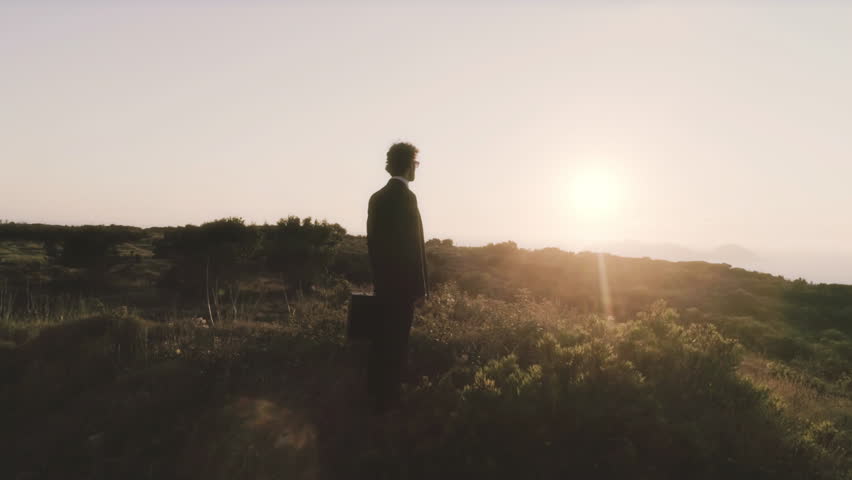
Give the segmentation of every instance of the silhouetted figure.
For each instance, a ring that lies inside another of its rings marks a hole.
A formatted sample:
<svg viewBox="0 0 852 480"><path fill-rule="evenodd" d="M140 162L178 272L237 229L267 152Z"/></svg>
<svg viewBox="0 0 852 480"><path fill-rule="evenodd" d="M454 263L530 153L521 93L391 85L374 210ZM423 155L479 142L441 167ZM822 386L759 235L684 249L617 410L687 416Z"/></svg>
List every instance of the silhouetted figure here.
<svg viewBox="0 0 852 480"><path fill-rule="evenodd" d="M386 171L393 176L384 187L372 195L369 202L367 226L367 242L373 277L375 294L381 306L381 316L378 330L371 345L368 363L368 387L377 412L384 412L398 406L400 402L400 386L407 359L408 338L416 304L428 295L427 276L423 228L415 194L408 189L408 182L415 180L415 170L419 163L415 160L418 150L413 145L406 143L395 143L387 152Z"/></svg>

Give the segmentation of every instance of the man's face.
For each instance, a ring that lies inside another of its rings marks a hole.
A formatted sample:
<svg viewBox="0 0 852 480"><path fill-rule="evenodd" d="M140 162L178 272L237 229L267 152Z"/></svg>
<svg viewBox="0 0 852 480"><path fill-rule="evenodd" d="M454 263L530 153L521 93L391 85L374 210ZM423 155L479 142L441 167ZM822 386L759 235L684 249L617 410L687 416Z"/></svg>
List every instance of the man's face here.
<svg viewBox="0 0 852 480"><path fill-rule="evenodd" d="M408 175L405 177L410 181L414 181L415 177L415 173L418 166L419 166L419 161L415 160L413 160L412 165L409 169L408 171Z"/></svg>

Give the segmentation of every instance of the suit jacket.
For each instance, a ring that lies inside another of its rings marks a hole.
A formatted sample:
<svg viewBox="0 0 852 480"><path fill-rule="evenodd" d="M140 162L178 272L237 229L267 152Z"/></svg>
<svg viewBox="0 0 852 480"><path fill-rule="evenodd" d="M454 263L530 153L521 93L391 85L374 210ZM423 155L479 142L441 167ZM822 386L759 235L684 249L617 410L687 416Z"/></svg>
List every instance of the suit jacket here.
<svg viewBox="0 0 852 480"><path fill-rule="evenodd" d="M389 179L388 183L381 189L373 194L369 201L367 227L367 242L376 296L390 300L413 301L428 294L428 275L425 256L425 248L423 228L415 194L402 181L395 179Z"/></svg>

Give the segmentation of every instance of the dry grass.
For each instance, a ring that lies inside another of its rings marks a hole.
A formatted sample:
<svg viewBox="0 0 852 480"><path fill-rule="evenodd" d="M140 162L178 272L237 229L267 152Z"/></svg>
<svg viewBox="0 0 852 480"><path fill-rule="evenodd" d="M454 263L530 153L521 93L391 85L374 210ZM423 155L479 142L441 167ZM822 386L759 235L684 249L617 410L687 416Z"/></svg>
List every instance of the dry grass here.
<svg viewBox="0 0 852 480"><path fill-rule="evenodd" d="M833 393L820 392L814 387L796 379L787 378L774 374L771 361L754 353L745 355L739 369L739 373L750 380L756 385L769 389L780 402L788 413L801 419L816 422L826 421L837 422L852 415L852 399Z"/></svg>
<svg viewBox="0 0 852 480"><path fill-rule="evenodd" d="M47 264L47 258L44 248L43 243L39 242L23 241L2 241L0 244L0 263L13 264Z"/></svg>

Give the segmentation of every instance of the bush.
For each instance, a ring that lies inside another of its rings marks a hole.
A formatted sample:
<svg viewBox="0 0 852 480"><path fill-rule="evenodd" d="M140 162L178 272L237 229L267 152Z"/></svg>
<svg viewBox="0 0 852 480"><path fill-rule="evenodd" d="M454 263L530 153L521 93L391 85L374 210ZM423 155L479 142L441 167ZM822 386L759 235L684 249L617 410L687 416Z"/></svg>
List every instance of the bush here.
<svg viewBox="0 0 852 480"><path fill-rule="evenodd" d="M292 285L308 289L326 273L333 260L338 246L343 239L346 232L340 225L326 222L314 222L310 217L301 220L297 217L293 216L280 220L276 225L263 227L264 235L263 254L269 267L274 271L282 273Z"/></svg>
<svg viewBox="0 0 852 480"><path fill-rule="evenodd" d="M617 324L589 315L544 322L549 308L526 299L510 303L466 296L450 285L438 290L425 310L412 345L412 357L436 370L449 364L446 370L427 376L411 393L412 400L423 413L408 437L414 444L411 451L396 451L387 461L410 462L420 478L448 474L477 478L553 478L570 475L591 478L832 478L847 459L830 463L815 445L803 446L798 429L767 394L736 374L742 348L738 342L725 337L710 323L681 323L678 313L660 301L628 323Z"/></svg>

